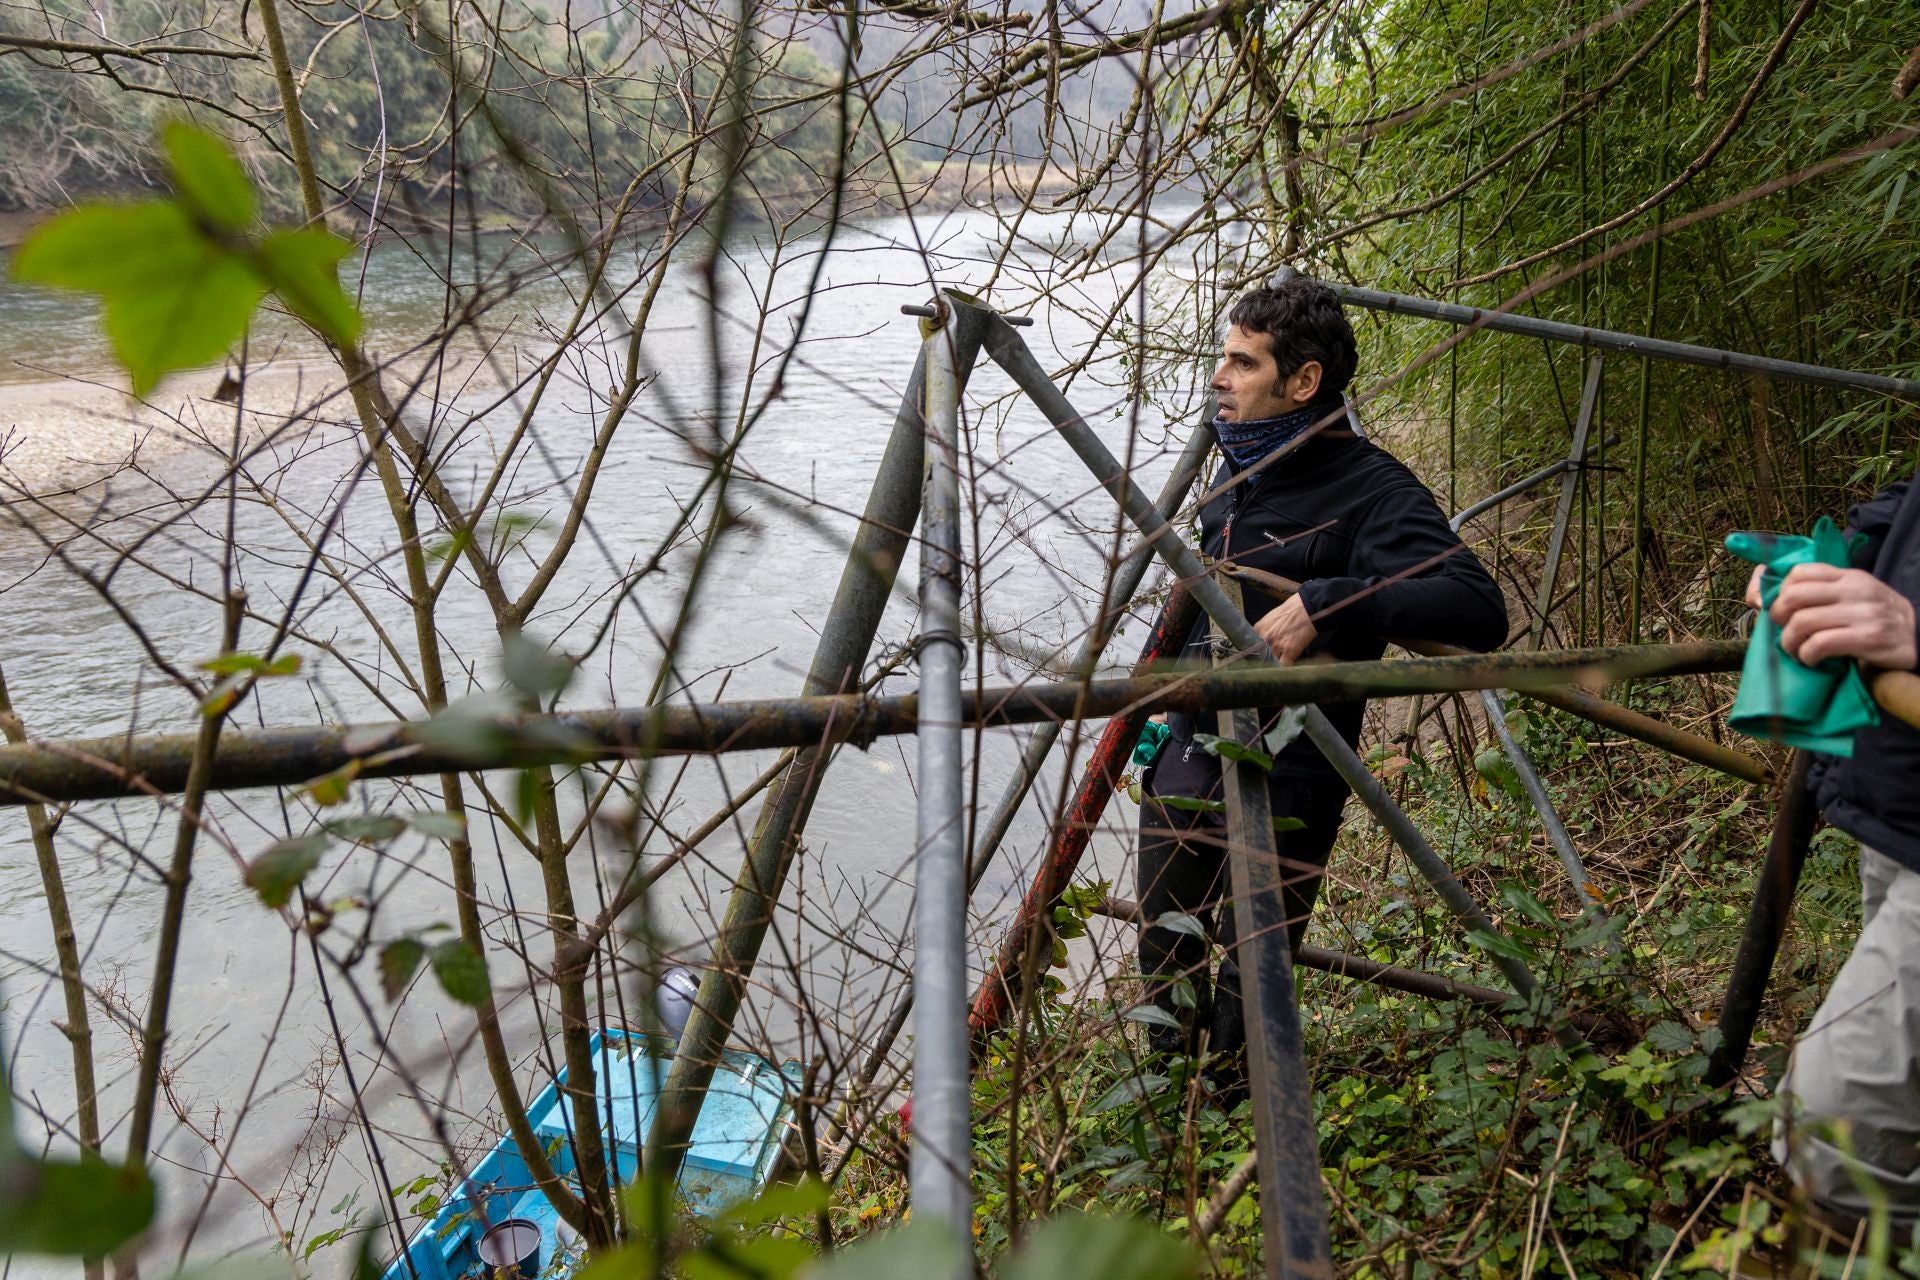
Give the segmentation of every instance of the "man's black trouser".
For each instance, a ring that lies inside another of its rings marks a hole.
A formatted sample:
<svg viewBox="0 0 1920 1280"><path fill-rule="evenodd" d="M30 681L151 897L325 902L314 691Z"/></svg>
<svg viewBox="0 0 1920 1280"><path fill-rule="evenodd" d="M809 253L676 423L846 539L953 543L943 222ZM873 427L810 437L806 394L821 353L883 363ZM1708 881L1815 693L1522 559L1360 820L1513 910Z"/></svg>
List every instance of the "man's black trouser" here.
<svg viewBox="0 0 1920 1280"><path fill-rule="evenodd" d="M1246 1039L1235 950L1236 936L1224 814L1196 812L1155 803L1155 795L1217 800L1224 798L1218 760L1187 739L1171 739L1144 780L1136 869L1140 910L1139 961L1153 1003L1179 1020L1181 1029L1149 1024L1149 1043L1158 1051L1194 1053L1201 1048L1230 1060L1244 1049ZM1299 946L1337 834L1348 789L1338 775L1283 766L1267 781L1273 816L1298 819L1303 827L1275 833L1291 945ZM1171 911L1197 918L1207 935L1153 927L1152 923ZM1209 940L1219 944L1224 954L1216 981L1209 974Z"/></svg>

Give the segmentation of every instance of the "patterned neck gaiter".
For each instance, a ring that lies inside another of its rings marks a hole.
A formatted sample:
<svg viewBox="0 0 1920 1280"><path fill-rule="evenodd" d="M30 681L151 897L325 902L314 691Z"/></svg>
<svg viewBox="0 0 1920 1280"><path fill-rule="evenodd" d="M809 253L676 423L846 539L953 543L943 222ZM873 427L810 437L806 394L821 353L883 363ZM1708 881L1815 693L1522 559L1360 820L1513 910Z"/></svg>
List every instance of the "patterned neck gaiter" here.
<svg viewBox="0 0 1920 1280"><path fill-rule="evenodd" d="M1326 409L1316 405L1311 405L1277 417L1240 422L1227 421L1216 415L1212 425L1222 449L1236 470L1243 470L1297 437L1322 416Z"/></svg>

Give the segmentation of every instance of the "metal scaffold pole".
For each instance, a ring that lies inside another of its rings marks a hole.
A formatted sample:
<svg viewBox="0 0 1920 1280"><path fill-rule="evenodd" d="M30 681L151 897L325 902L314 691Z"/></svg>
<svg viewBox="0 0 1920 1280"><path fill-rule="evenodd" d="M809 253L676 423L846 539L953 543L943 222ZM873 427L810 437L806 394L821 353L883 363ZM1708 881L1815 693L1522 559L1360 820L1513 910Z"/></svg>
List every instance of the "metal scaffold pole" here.
<svg viewBox="0 0 1920 1280"><path fill-rule="evenodd" d="M1227 815L1228 852L1256 1141L1264 1254L1268 1274L1281 1280L1331 1280L1333 1273L1325 1197L1322 1192L1311 1079L1306 1063L1303 1028L1296 999L1288 920L1266 769L1244 759L1221 762ZM1252 747L1260 741L1260 717L1254 708L1219 712L1217 729L1223 737ZM1225 587L1234 606L1240 603L1238 583Z"/></svg>
<svg viewBox="0 0 1920 1280"><path fill-rule="evenodd" d="M1920 402L1920 381L1853 371L1722 350L1704 346L1465 306L1329 281L1322 281L1341 301L1370 309L1571 344L1596 350L1706 367L1736 370L1828 386L1872 392Z"/></svg>
<svg viewBox="0 0 1920 1280"><path fill-rule="evenodd" d="M712 959L682 1035L647 1138L644 1166L649 1174L670 1179L678 1172L713 1074L729 1039L803 828L828 763L829 743L804 747L764 801L725 911ZM919 513L925 451L924 395L927 362L923 351L898 412L803 689L806 696L841 694L857 685ZM979 348L981 311L961 311L941 336L949 364L963 381Z"/></svg>
<svg viewBox="0 0 1920 1280"><path fill-rule="evenodd" d="M955 1277L971 1276L969 1062L966 1022L966 848L962 689L965 649L960 636L961 554L958 470L959 384L949 308L942 308L941 328L930 336L925 350L927 446L921 551L917 811L913 970L915 991L913 1073L914 1120L909 1173L911 1200L917 1214L954 1232L963 1262Z"/></svg>

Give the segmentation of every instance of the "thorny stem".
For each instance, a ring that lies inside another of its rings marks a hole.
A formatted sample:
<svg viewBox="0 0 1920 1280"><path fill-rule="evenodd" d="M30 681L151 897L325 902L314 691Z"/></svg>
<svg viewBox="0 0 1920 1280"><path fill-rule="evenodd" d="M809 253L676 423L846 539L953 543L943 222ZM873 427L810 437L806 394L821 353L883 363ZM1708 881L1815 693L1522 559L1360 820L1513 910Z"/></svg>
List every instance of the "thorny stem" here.
<svg viewBox="0 0 1920 1280"><path fill-rule="evenodd" d="M392 454L387 429L394 419L379 412L372 371L358 347L337 347L338 364L348 380L352 401L399 535L411 596L427 709L439 709L447 704L446 682L440 658L432 594L415 514ZM528 1117L498 1020L497 1009L489 994L475 1009L486 1064L502 1115L534 1181L569 1226L595 1241L594 1225L609 1220L606 1212L592 1214L554 1169ZM261 0L259 7L306 214L311 222L321 222L325 209L275 0ZM470 841L462 837L448 842L459 932L463 941L484 955L485 939L478 914L477 887ZM459 774L441 774L443 801L448 812L464 822L466 808Z"/></svg>
<svg viewBox="0 0 1920 1280"><path fill-rule="evenodd" d="M99 1154L101 1143L90 1017L75 928L53 839L57 824L50 819L44 805L36 803L27 806L30 835L35 848L66 1005L66 1023L59 1028L70 1043L80 1146L84 1152ZM3 672L0 672L0 727L9 742L27 742L26 730L11 703ZM99 1280L105 1271L101 1260L89 1258L84 1263L86 1280Z"/></svg>
<svg viewBox="0 0 1920 1280"><path fill-rule="evenodd" d="M216 702L204 707L180 810L170 864L164 875L165 890L147 1018L141 1036L138 1072L128 1134L126 1164L131 1168L145 1168L168 1032L171 998L191 873L192 856L201 828L202 809L213 773L213 761L223 724L234 699L224 705ZM245 601L244 592L228 594L223 621L222 650L235 651ZM131 1249L116 1259L116 1273L123 1276L137 1275L137 1263Z"/></svg>

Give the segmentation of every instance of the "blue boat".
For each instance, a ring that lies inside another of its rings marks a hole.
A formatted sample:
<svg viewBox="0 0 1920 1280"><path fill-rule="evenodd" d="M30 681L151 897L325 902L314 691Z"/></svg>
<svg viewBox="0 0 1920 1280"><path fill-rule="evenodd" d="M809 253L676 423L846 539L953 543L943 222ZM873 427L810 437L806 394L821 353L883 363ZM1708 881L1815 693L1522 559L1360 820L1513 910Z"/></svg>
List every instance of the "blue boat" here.
<svg viewBox="0 0 1920 1280"><path fill-rule="evenodd" d="M538 1190L511 1136L501 1139L386 1269L382 1280L479 1280L493 1275L492 1261L481 1258L480 1239L489 1228L518 1219L526 1243L539 1231L538 1265L526 1272L527 1279L564 1280L584 1265L583 1245ZM715 1072L678 1180L679 1195L695 1211L707 1215L751 1196L764 1184L776 1159L800 1066L790 1062L782 1068L755 1054L729 1048ZM590 1047L596 1063L596 1114L603 1118L606 1143L622 1185L632 1179L655 1109L657 1087L672 1060L672 1039L608 1027L596 1033ZM572 1175L571 1110L559 1093L565 1070L529 1106L529 1121L548 1150L556 1173Z"/></svg>

